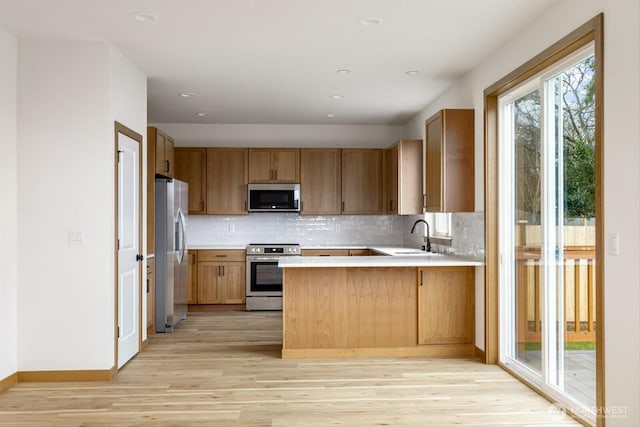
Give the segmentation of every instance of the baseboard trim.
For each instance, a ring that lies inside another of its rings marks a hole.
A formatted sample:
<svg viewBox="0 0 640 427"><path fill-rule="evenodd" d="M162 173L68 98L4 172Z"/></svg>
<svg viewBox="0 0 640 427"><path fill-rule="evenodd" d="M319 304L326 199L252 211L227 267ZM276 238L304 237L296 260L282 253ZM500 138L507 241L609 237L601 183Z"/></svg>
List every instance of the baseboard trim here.
<svg viewBox="0 0 640 427"><path fill-rule="evenodd" d="M486 355L485 351L476 346L475 347L475 355L482 363L486 363Z"/></svg>
<svg viewBox="0 0 640 427"><path fill-rule="evenodd" d="M10 388L18 382L18 373L16 372L1 380L0 381L0 393L4 392Z"/></svg>
<svg viewBox="0 0 640 427"><path fill-rule="evenodd" d="M286 359L327 358L350 358L373 357L415 357L419 356L436 357L474 357L474 347L470 344L441 344L439 345L423 345L412 347L391 347L369 348L327 348L305 349L282 349L281 358Z"/></svg>
<svg viewBox="0 0 640 427"><path fill-rule="evenodd" d="M101 381L110 381L117 372L117 369L113 368L108 370L76 370L54 371L21 371L17 373L17 378L18 382L78 382Z"/></svg>

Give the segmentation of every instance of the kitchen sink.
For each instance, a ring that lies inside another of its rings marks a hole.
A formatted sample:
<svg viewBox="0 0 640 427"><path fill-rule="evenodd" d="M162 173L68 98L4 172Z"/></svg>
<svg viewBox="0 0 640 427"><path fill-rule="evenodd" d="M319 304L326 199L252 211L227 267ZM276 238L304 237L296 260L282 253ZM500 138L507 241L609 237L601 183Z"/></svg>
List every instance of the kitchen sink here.
<svg viewBox="0 0 640 427"><path fill-rule="evenodd" d="M399 249L391 252L391 256L408 256L406 255L415 256L440 256L443 254L431 252L427 252L422 250L416 249Z"/></svg>

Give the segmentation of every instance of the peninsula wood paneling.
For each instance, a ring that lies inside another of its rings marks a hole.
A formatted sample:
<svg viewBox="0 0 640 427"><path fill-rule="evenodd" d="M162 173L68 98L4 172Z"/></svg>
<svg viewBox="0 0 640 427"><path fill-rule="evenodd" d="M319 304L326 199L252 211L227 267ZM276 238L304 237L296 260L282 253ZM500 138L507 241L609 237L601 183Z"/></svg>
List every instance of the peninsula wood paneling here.
<svg viewBox="0 0 640 427"><path fill-rule="evenodd" d="M411 347L417 345L416 268L291 268L284 271L283 349L313 349L391 347Z"/></svg>

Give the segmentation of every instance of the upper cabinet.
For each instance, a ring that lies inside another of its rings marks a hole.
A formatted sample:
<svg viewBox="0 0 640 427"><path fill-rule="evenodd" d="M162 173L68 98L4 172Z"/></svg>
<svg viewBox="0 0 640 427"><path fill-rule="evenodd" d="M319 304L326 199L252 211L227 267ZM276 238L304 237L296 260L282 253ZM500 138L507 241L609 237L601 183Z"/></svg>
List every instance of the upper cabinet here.
<svg viewBox="0 0 640 427"><path fill-rule="evenodd" d="M207 166L206 149L202 148L175 148L175 178L188 183L188 206L189 214L206 214L206 184Z"/></svg>
<svg viewBox="0 0 640 427"><path fill-rule="evenodd" d="M230 215L235 214L247 214L248 151L246 148L208 148L206 155L207 162L206 167L206 213Z"/></svg>
<svg viewBox="0 0 640 427"><path fill-rule="evenodd" d="M388 214L415 215L423 213L422 191L423 175L423 140L401 140L385 151L385 211Z"/></svg>
<svg viewBox="0 0 640 427"><path fill-rule="evenodd" d="M440 111L426 120L425 160L426 170L425 206L427 212L474 212L474 192L474 109L446 109Z"/></svg>
<svg viewBox="0 0 640 427"><path fill-rule="evenodd" d="M300 148L251 148L249 151L249 183L300 183Z"/></svg>
<svg viewBox="0 0 640 427"><path fill-rule="evenodd" d="M342 149L342 214L379 214L383 213L382 198L382 166L383 150L377 149Z"/></svg>
<svg viewBox="0 0 640 427"><path fill-rule="evenodd" d="M148 145L149 151L148 156L153 156L155 167L155 174L161 175L170 178L174 177L174 139L159 129L154 127L148 127Z"/></svg>
<svg viewBox="0 0 640 427"><path fill-rule="evenodd" d="M333 148L325 149L300 149L300 178L302 203L301 204L301 214L335 215L341 213L341 150Z"/></svg>

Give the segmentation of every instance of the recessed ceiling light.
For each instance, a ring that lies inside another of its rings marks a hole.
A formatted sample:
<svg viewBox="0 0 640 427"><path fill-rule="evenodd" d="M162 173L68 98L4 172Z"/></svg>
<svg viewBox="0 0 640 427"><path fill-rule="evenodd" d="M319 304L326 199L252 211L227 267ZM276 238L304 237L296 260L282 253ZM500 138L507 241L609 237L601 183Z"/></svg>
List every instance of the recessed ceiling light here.
<svg viewBox="0 0 640 427"><path fill-rule="evenodd" d="M206 117L207 115L207 113L203 112L198 112L197 111L196 116L201 117Z"/></svg>
<svg viewBox="0 0 640 427"><path fill-rule="evenodd" d="M329 118L333 118L337 115L333 114L327 114L327 117Z"/></svg>
<svg viewBox="0 0 640 427"><path fill-rule="evenodd" d="M186 98L194 97L195 95L195 93L189 92L184 92L180 93L180 96Z"/></svg>
<svg viewBox="0 0 640 427"><path fill-rule="evenodd" d="M415 70L410 70L405 72L407 73L405 74L412 76L419 74L419 71Z"/></svg>
<svg viewBox="0 0 640 427"><path fill-rule="evenodd" d="M340 69L336 71L337 74L342 75L346 75L351 73L351 70L347 69Z"/></svg>
<svg viewBox="0 0 640 427"><path fill-rule="evenodd" d="M366 26L372 26L381 24L384 21L380 18L376 17L368 17L360 20L361 25Z"/></svg>
<svg viewBox="0 0 640 427"><path fill-rule="evenodd" d="M132 14L132 15L134 19L140 22L151 22L156 20L157 16L153 14L145 12L136 12Z"/></svg>
<svg viewBox="0 0 640 427"><path fill-rule="evenodd" d="M335 99L343 99L344 97L344 95L340 94L336 94L332 95L332 98Z"/></svg>

